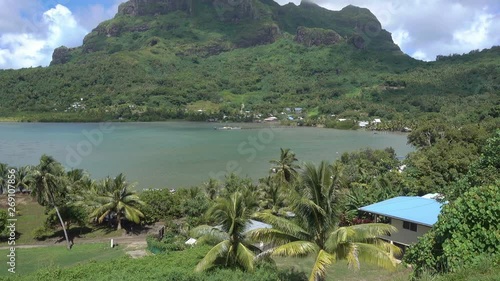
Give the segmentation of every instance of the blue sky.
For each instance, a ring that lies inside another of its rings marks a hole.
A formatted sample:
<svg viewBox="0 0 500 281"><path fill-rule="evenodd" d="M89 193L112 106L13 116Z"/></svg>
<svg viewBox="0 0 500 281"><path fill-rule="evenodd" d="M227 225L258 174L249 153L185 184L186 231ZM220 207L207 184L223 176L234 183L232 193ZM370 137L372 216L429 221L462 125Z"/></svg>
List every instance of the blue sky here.
<svg viewBox="0 0 500 281"><path fill-rule="evenodd" d="M464 53L477 49L489 48L495 45L500 45L500 1L495 0L333 0L310 0L328 9L339 10L350 4L370 9L382 23L383 28L391 32L394 40L404 52L415 58L425 60L434 60L437 55L443 54ZM114 16L120 3L126 0L0 0L0 69L45 66L50 63L53 49L63 45L70 47L80 46L85 35L101 22ZM299 4L301 0L276 0L281 4L292 2Z"/></svg>

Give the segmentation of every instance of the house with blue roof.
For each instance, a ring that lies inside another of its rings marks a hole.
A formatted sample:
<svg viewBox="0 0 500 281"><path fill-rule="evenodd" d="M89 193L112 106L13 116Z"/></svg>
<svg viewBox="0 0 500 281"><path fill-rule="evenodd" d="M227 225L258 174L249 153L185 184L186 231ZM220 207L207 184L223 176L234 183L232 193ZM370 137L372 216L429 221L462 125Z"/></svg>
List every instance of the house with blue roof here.
<svg viewBox="0 0 500 281"><path fill-rule="evenodd" d="M389 236L381 236L380 238L401 246L408 246L418 241L418 237L422 236L431 229L433 225L437 222L443 203L434 199L438 196L426 196L422 197L408 196L400 196L360 208L358 209L376 216L382 216L388 218L391 225L397 228L397 232L393 233Z"/></svg>

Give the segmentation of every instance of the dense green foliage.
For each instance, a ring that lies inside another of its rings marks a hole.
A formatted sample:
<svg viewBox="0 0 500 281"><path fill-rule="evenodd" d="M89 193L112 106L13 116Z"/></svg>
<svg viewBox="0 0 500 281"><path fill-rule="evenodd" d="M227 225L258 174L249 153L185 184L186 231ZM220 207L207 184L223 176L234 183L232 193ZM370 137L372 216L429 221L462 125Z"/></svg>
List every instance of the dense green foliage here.
<svg viewBox="0 0 500 281"><path fill-rule="evenodd" d="M438 144L446 139L453 146L462 141L463 151L467 151L466 147L481 151L481 155L476 152L472 154L476 160L470 163L466 170L459 174L461 178L450 180L441 191L447 202L432 230L423 236L416 245L409 248L404 257L404 261L413 265L415 269L414 276L419 276L439 273L454 272L467 276L465 268L483 263L485 259L489 259L498 264L499 259L500 231L498 227L500 223L499 194L498 189L500 185L500 162L498 157L500 145L500 131L485 141L475 130L466 130L466 134L455 135L461 138L452 137L453 133L442 130L441 139L434 142ZM463 160L445 157L451 160L436 159L439 166L452 162L456 163ZM418 153L421 158L428 157L428 148L423 148ZM409 172L411 180L415 172ZM439 169L433 175L440 175ZM434 149L432 144L429 148Z"/></svg>
<svg viewBox="0 0 500 281"><path fill-rule="evenodd" d="M8 216L6 211L4 210L0 210L0 233L3 233L7 226L7 222Z"/></svg>
<svg viewBox="0 0 500 281"><path fill-rule="evenodd" d="M409 249L405 255L405 261L415 266L415 272L418 276L425 270L432 270L432 272L441 272L456 271L465 266L473 264L479 255L487 255L494 260L499 260L500 231L499 227L500 223L500 194L496 185L473 188L455 201L447 204L443 209L438 221L430 232L423 236L419 243Z"/></svg>
<svg viewBox="0 0 500 281"><path fill-rule="evenodd" d="M256 206L254 200L250 200L240 192L235 192L227 197L221 197L217 199L212 207L208 210L206 215L212 218L218 227L204 226L199 226L192 231L196 238L214 240L216 244L197 265L195 270L201 272L217 266L240 268L247 271L254 271L255 247L245 237L244 232L254 211Z"/></svg>
<svg viewBox="0 0 500 281"><path fill-rule="evenodd" d="M311 278L324 278L327 266L339 259L346 259L351 266L364 259L383 265L391 264L386 253L389 248L374 238L392 229L376 224L359 224L369 222L358 214L359 207L399 195L419 195L430 192L441 192L448 202L433 229L405 253L405 261L414 267L416 275L425 279L427 275L451 271L463 281L471 276L463 273L465 268L476 267L486 258L498 265L500 212L498 187L500 183L500 130L493 134L493 129L486 124L458 126L430 119L409 135L409 142L418 149L402 162L397 159L393 149L376 150L368 149L346 153L333 163L298 165L294 153L288 149L282 149L278 160L271 161L269 176L257 182L231 174L222 183L211 179L201 187L177 190L155 190L142 192L139 199L146 204L135 204L144 215L143 222L151 223L162 220L167 228L162 241L152 237L148 238L149 249L159 252L168 252L167 256L186 254L200 248L184 251L189 247L184 244L193 228L205 223L219 227L196 227L192 233L198 232L202 237L199 244L210 244L213 250L206 248L188 268L164 268L151 274L168 280L179 273L187 280L216 280L220 276L253 280L242 269L252 271L263 280L289 280L298 276L291 273L286 277L271 266L255 262L268 255L303 256L314 252L317 258L313 264ZM47 226L82 224L98 206L96 198L110 186L118 186L116 195L128 196L126 180L120 176L102 181L94 181L81 170L64 171L60 164L44 155L39 166L22 168L22 188L32 190L32 194L48 211ZM273 230L262 229L249 235L242 232L251 217L273 224ZM39 274L40 278L73 276L79 269L63 270L52 269ZM262 253L247 238L252 238L254 243L272 242L275 247ZM127 262L118 260L103 266L103 270L113 266L123 266ZM193 271L200 260L199 269L213 268L202 275ZM39 237L49 236L45 228L36 230ZM492 271L484 271L485 281L490 277ZM110 215L110 223L117 219Z"/></svg>
<svg viewBox="0 0 500 281"><path fill-rule="evenodd" d="M408 137L409 143L414 145L420 149L416 152L410 153L406 162L408 166L407 176L410 178L409 183L410 187L419 195L435 192L447 193L448 186L460 179L467 173L471 164L479 158L481 148L484 146L486 140L490 135L484 127L474 124L454 128L437 122L433 123L429 122L413 132Z"/></svg>
<svg viewBox="0 0 500 281"><path fill-rule="evenodd" d="M286 108L303 107L305 112L304 124L311 125L322 124L329 127L352 128L358 126L354 121L382 118L383 123L377 125L377 129L392 130L417 127L422 116L432 115L454 125L485 122L498 127L499 107L499 47L461 56L441 57L438 61L430 63L419 62L402 53L372 13L366 9L349 6L339 11L330 11L308 3L280 6L269 0L241 1L253 3L252 16L236 7L220 7L207 1L193 0L189 11L179 10L166 13L149 13L133 16L122 13L98 26L85 39L82 47L71 49L59 49L51 67L0 71L0 117L13 117L18 120L35 121L162 120L176 118L199 120L227 116L235 120L253 120L257 114L278 114ZM304 45L294 36L301 25L321 35L305 34L321 38L326 31L336 31L341 39L333 44ZM338 118L353 119L347 122L339 122ZM242 111L242 103L249 113Z"/></svg>
<svg viewBox="0 0 500 281"><path fill-rule="evenodd" d="M343 207L341 199L343 195L339 190L343 187L339 183L339 175L334 167L322 161L317 167L310 164L306 164L294 190L289 195L292 203L290 207L295 215L292 219L277 216L268 211L262 211L256 214L257 218L274 226L268 229L256 229L249 234L254 240L269 243L274 246L261 255L282 256L305 256L312 255L315 259L308 281L315 281L326 280L327 267L340 260L347 260L349 267L359 268L361 262L371 262L379 266L390 268L395 268L395 261L392 256L393 251L397 253L399 249L379 239L378 236L393 232L396 228L387 224L366 224L344 227L340 227L340 212Z"/></svg>
<svg viewBox="0 0 500 281"><path fill-rule="evenodd" d="M421 281L447 281L451 280L456 281L496 281L500 280L500 260L493 260L490 256L482 255L478 256L474 264L460 267L457 271L444 274L436 276L428 271L426 271L416 280Z"/></svg>
<svg viewBox="0 0 500 281"><path fill-rule="evenodd" d="M280 270L270 264L257 267L255 271L251 273L244 272L240 270L228 269L219 269L214 271L209 274L205 273L195 273L193 269L197 262L205 255L209 248L205 246L189 249L185 251L146 257L140 259L122 258L105 261L92 261L85 264L78 265L68 268L49 267L42 269L35 273L27 275L19 275L2 278L0 280L38 280L42 281L65 280L94 280L98 281L111 280L156 280L179 281L216 281L237 280L260 281L285 281L304 280L298 278L302 274L288 270Z"/></svg>
<svg viewBox="0 0 500 281"><path fill-rule="evenodd" d="M144 218L144 215L140 209L144 204L139 198L139 197L126 180L122 173L112 179L108 177L109 178L104 179L101 185L97 185L97 188L93 190L89 190L84 195L83 203L87 208L91 210L90 217L100 223L101 223L105 220L111 220L112 216L116 216L116 224L119 231L122 227L122 218L126 218L128 220L137 224Z"/></svg>
<svg viewBox="0 0 500 281"><path fill-rule="evenodd" d="M406 253L405 261L415 266L415 275L418 276L425 272L435 273L460 271L464 266L471 266L478 262L478 256L498 261L499 257L500 234L499 225L500 210L499 205L500 199L498 189L500 185L500 162L498 156L500 145L500 134L498 130L496 134L488 140L481 148L482 153L470 166L467 173L460 179L450 184L443 192L448 203L443 210L432 230L423 236L421 240Z"/></svg>

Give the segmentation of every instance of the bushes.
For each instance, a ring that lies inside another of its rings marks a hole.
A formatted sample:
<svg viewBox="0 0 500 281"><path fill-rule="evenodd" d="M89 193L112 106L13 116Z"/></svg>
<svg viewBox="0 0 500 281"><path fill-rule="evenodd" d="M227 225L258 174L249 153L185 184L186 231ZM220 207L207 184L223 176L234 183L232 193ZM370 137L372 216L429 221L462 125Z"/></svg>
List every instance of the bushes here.
<svg viewBox="0 0 500 281"><path fill-rule="evenodd" d="M487 256L480 256L475 259L474 264L470 266L461 268L457 272L440 275L436 276L431 273L433 272L425 271L417 281L446 281L450 280L457 281L496 281L500 280L500 259L492 259Z"/></svg>
<svg viewBox="0 0 500 281"><path fill-rule="evenodd" d="M57 267L51 267L42 269L33 274L23 275L19 275L7 278L6 280L27 281L35 280L46 281L59 280L63 281L84 280L102 281L113 280L155 280L178 281L221 281L234 280L257 281L300 281L305 280L300 273L289 271L284 271L278 270L272 263L257 267L253 273L247 273L239 270L223 269L217 269L203 273L195 273L194 268L197 263L208 251L211 247L199 246L179 252L173 252L166 254L146 257L139 259L121 258L103 262L91 262L64 269Z"/></svg>
<svg viewBox="0 0 500 281"><path fill-rule="evenodd" d="M44 225L34 229L32 232L32 235L34 239L39 240L44 240L48 237L52 235L53 235L53 230L52 230L48 228Z"/></svg>
<svg viewBox="0 0 500 281"><path fill-rule="evenodd" d="M500 257L500 213L498 185L489 185L472 189L454 202L444 206L438 221L432 230L425 235L416 245L409 248L404 257L405 262L411 264L415 267L415 275L418 276L426 270L433 272L457 272L465 266L474 265L481 254L487 258L493 258L498 261Z"/></svg>
<svg viewBox="0 0 500 281"><path fill-rule="evenodd" d="M177 235L171 232L166 232L164 238L160 241L158 241L157 237L153 236L148 236L146 240L148 246L148 250L154 254L164 253L168 253L174 251L182 251L187 248L184 242L188 239L183 236Z"/></svg>

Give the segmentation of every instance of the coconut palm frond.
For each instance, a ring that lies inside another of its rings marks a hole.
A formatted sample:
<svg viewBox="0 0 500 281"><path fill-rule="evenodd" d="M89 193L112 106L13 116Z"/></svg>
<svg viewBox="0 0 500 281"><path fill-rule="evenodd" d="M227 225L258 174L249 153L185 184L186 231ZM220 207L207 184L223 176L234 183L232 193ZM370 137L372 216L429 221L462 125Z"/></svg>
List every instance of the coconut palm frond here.
<svg viewBox="0 0 500 281"><path fill-rule="evenodd" d="M236 259L238 262L238 264L248 271L253 271L254 269L254 262L255 254L249 249L244 245L242 243L238 243L236 247Z"/></svg>
<svg viewBox="0 0 500 281"><path fill-rule="evenodd" d="M225 255L227 255L230 247L230 244L229 240L226 240L221 242L212 248L206 255L197 265L195 269L195 271L199 272L204 271L214 266L217 259Z"/></svg>
<svg viewBox="0 0 500 281"><path fill-rule="evenodd" d="M275 245L283 245L295 241L300 240L294 236L282 231L276 229L268 228L263 228L261 229L256 229L248 232L246 235L251 241L258 242L272 243Z"/></svg>
<svg viewBox="0 0 500 281"><path fill-rule="evenodd" d="M374 238L396 232L397 228L389 224L377 223L371 223L369 224L363 224L355 225L348 227L353 230L354 235L353 240L358 241L362 241L365 239Z"/></svg>
<svg viewBox="0 0 500 281"><path fill-rule="evenodd" d="M274 248L271 255L274 256L305 256L309 254L317 252L319 248L315 243L307 241L294 241Z"/></svg>
<svg viewBox="0 0 500 281"><path fill-rule="evenodd" d="M334 255L331 254L321 249L318 253L309 278L309 281L315 281L319 279L324 279L326 276L326 267L334 263L335 259Z"/></svg>
<svg viewBox="0 0 500 281"><path fill-rule="evenodd" d="M144 216L144 214L138 209L128 205L124 205L123 208L125 216L128 220L132 221L135 223L139 223L141 218L145 217Z"/></svg>
<svg viewBox="0 0 500 281"><path fill-rule="evenodd" d="M229 235L225 232L224 232L219 229L218 228L206 225L202 225L195 228L190 231L190 235L195 238L206 239L212 239L217 241L220 242L224 240L228 240L229 239Z"/></svg>
<svg viewBox="0 0 500 281"><path fill-rule="evenodd" d="M274 215L271 211L267 210L254 214L254 218L260 220L273 226L273 229L276 229L291 236L297 237L295 240L307 240L310 236L308 232L300 226L292 221L288 219Z"/></svg>
<svg viewBox="0 0 500 281"><path fill-rule="evenodd" d="M348 264L350 268L360 268L360 262L364 262L372 264L387 269L394 270L397 265L397 260L393 257L393 253L401 253L398 247L394 246L393 250L397 252L389 252L385 250L385 247L381 247L377 245L364 243L352 243L349 245L349 249L347 257Z"/></svg>

